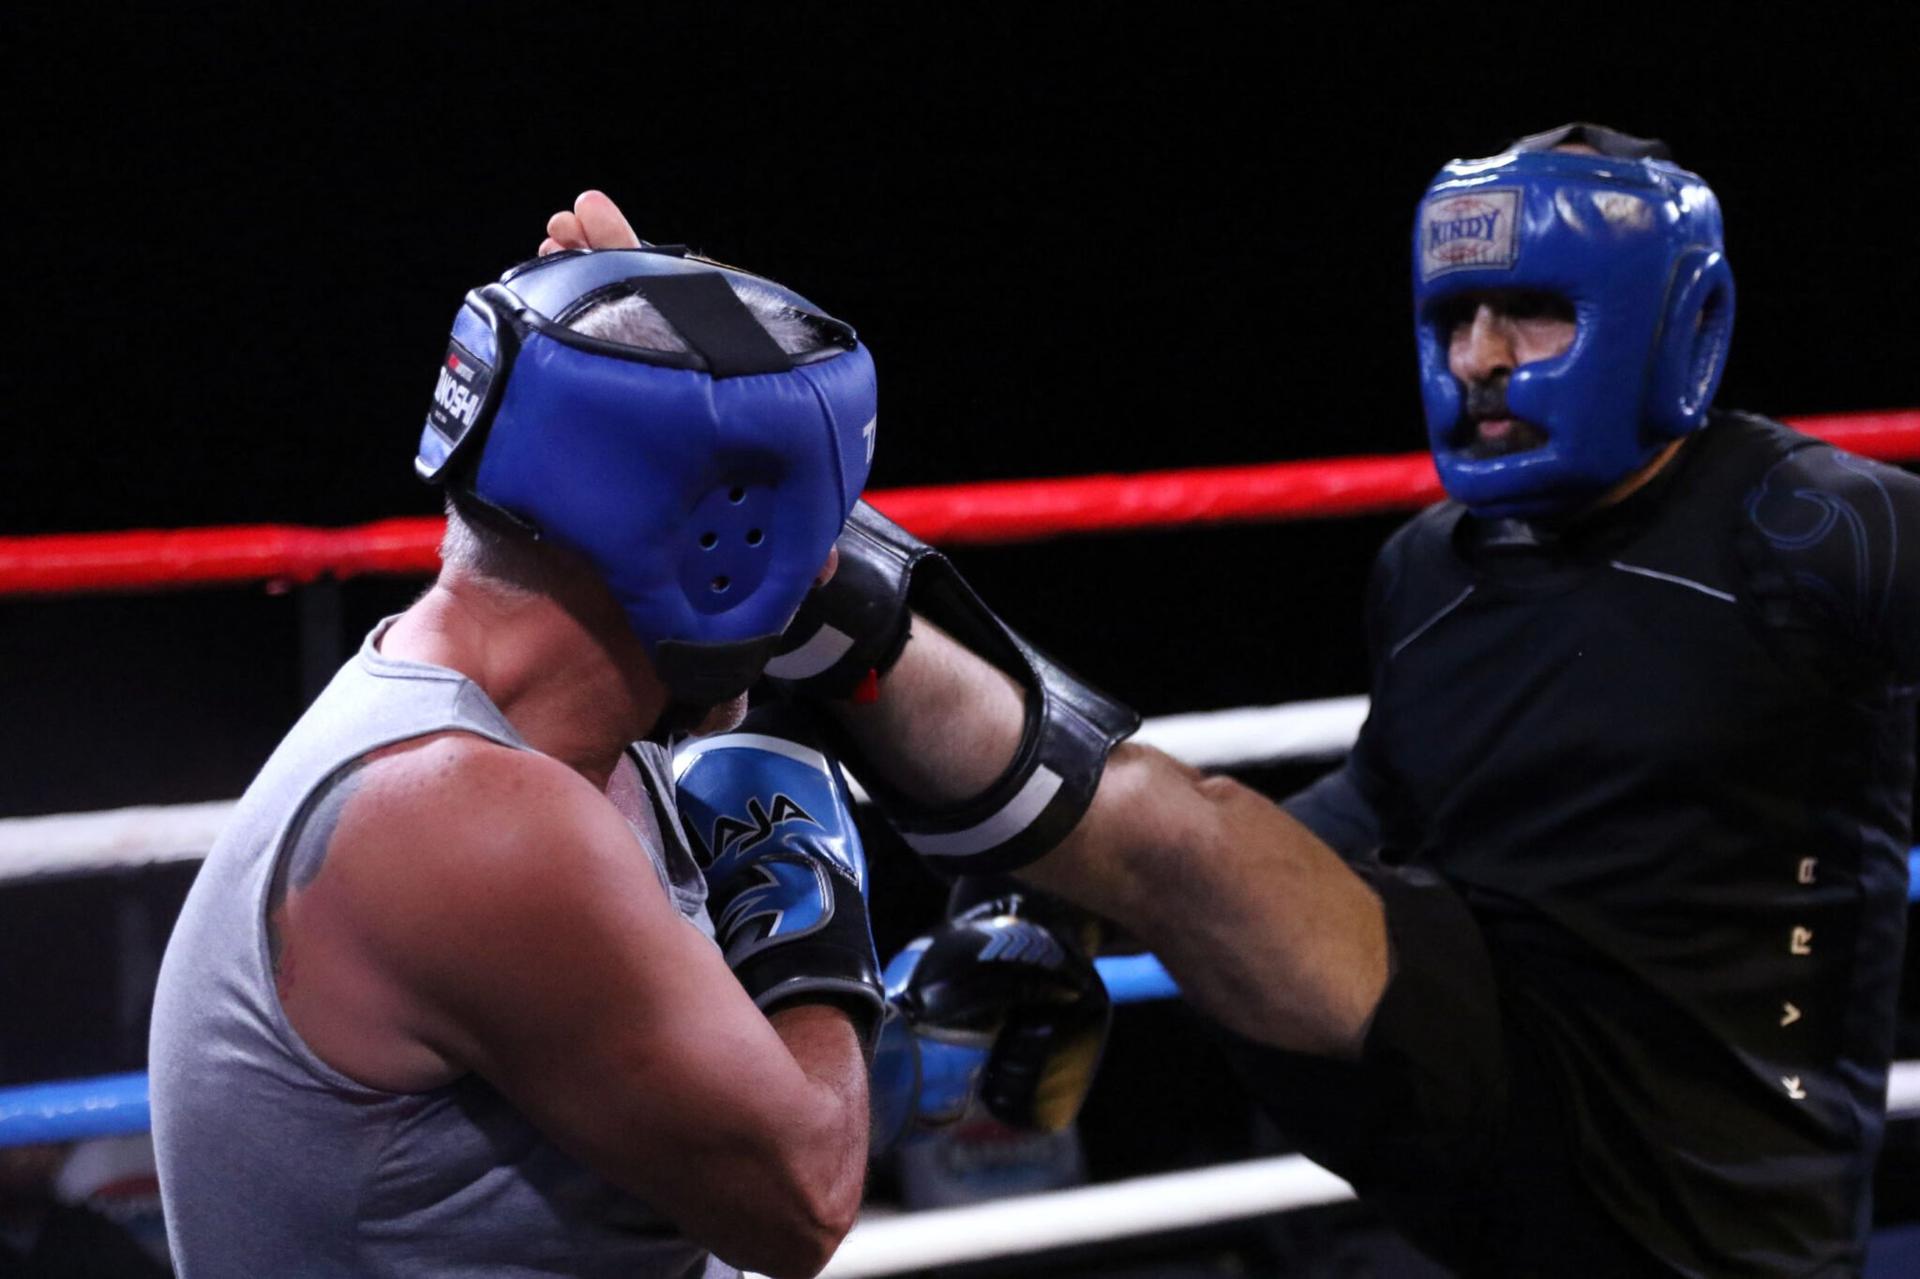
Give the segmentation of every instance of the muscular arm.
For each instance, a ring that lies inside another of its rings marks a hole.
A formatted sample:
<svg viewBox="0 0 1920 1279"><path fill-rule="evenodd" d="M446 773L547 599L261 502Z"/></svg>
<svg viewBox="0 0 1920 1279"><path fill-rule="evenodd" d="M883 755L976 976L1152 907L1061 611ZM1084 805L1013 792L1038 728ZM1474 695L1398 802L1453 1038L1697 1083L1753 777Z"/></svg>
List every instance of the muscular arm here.
<svg viewBox="0 0 1920 1279"><path fill-rule="evenodd" d="M450 1076L471 1069L489 1080L561 1148L665 1214L690 1238L737 1265L779 1276L811 1274L823 1264L852 1222L864 1180L867 1102L861 1047L845 1014L823 1005L798 1005L763 1018L708 940L679 916L623 819L586 781L554 760L450 734L375 765L342 818L326 867L287 907L288 939L309 989L331 969L357 968L364 987L380 992L384 1037L295 1022L321 1055L350 1075L381 1087L422 1086L428 1079L381 1078L393 1065L377 1051L381 1042L417 1045L437 1056Z"/></svg>
<svg viewBox="0 0 1920 1279"><path fill-rule="evenodd" d="M1128 743L1114 750L1088 815L1059 848L1018 874L1038 886L1114 920L1155 949L1193 1003L1240 1034L1288 1048L1332 1054L1355 1053L1388 975L1385 927L1378 899L1335 853L1276 805L1230 779L1204 776L1152 748ZM980 792L1006 767L1020 738L1021 693L1012 682L916 616L911 640L873 705L836 704L841 720L888 782L924 804L952 803Z"/></svg>

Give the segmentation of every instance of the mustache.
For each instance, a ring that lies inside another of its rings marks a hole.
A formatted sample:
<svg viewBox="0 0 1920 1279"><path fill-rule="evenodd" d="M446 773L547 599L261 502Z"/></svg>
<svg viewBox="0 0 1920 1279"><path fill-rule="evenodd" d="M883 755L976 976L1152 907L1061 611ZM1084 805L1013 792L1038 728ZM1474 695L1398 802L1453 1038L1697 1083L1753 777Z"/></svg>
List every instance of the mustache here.
<svg viewBox="0 0 1920 1279"><path fill-rule="evenodd" d="M1453 437L1453 446L1467 457L1478 460L1489 460L1527 451L1546 444L1546 434L1539 426L1514 416L1508 402L1508 379L1504 375L1466 385L1461 412ZM1509 419L1511 426L1497 436L1482 438L1480 424L1490 419Z"/></svg>
<svg viewBox="0 0 1920 1279"><path fill-rule="evenodd" d="M1512 416L1507 403L1507 381L1503 377L1485 381L1475 382L1467 386L1464 405L1464 416L1472 422L1491 418L1506 418Z"/></svg>

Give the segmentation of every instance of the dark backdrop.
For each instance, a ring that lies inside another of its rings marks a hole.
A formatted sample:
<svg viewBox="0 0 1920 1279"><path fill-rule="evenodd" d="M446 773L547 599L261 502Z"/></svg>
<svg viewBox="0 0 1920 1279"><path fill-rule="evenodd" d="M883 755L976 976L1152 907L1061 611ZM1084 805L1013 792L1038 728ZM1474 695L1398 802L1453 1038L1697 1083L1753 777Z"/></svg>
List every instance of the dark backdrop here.
<svg viewBox="0 0 1920 1279"><path fill-rule="evenodd" d="M1920 406L1914 346L1915 23L1889 7L1668 5L1654 21L1617 6L1438 4L1341 7L883 6L222 6L178 3L153 12L9 8L7 357L0 366L0 534L275 521L336 525L437 509L409 466L447 324L463 291L534 250L547 214L589 184L609 190L652 240L681 241L780 278L856 324L879 358L884 401L875 486L1163 468L1419 448L1405 240L1416 196L1438 163L1577 116L1664 136L1723 196L1740 292L1739 328L1723 401L1779 413ZM337 607L347 636L403 605L420 583L364 580L304 598L256 588L0 603L0 816L234 796L302 705L301 609ZM1360 692L1359 598L1366 566L1392 518L1059 541L961 556L983 591L1033 637L1152 713ZM190 867L0 892L0 1078L10 1081L139 1065L153 964ZM1246 1123L1182 1008L1130 1012L1085 1127L1097 1172L1218 1159ZM880 892L927 909L931 887L880 876ZM1176 1095L1209 1098L1217 1123L1166 1106ZM1303 777L1285 769L1253 780L1283 790Z"/></svg>
<svg viewBox="0 0 1920 1279"><path fill-rule="evenodd" d="M1389 5L1277 17L1272 6L541 7L180 5L144 12L13 9L12 212L0 531L20 533L266 521L335 525L436 507L409 465L444 331L463 291L535 249L546 214L590 184L612 192L650 239L685 242L785 280L858 325L880 360L884 407L875 485L1148 469L1419 447L1404 248L1414 200L1438 163L1579 115L1666 137L1722 194L1740 289L1739 329L1723 401L1780 413L1920 405L1913 347L1916 26L1891 8L1670 6L1658 23L1564 6ZM240 589L70 601L0 601L0 814L234 795L301 703L295 600ZM987 594L1036 637L1152 712L1359 691L1358 598L1367 559L1393 521L1377 520L1067 541L963 556ZM402 604L418 584L371 582L343 592L349 631Z"/></svg>

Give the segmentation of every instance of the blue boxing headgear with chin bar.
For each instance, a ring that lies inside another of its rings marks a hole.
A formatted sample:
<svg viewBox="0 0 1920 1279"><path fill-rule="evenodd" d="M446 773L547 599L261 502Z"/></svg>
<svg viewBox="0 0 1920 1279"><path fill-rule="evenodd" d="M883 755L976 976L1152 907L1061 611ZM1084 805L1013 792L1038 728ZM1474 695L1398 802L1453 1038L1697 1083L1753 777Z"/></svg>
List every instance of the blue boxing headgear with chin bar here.
<svg viewBox="0 0 1920 1279"><path fill-rule="evenodd" d="M1418 209L1413 242L1415 324L1427 430L1439 474L1448 493L1480 516L1526 518L1570 513L1585 505L1650 461L1662 446L1702 426L1724 368L1732 329L1734 295L1718 201L1702 180L1668 160L1665 145L1590 125L1571 125L1517 141L1503 155L1448 163L1430 185ZM1565 353L1513 368L1506 392L1510 414L1543 430L1543 444L1496 458L1471 456L1472 424L1464 418L1465 389L1448 368L1450 329L1463 299L1497 290L1550 294L1571 305L1577 332ZM1563 143L1586 143L1602 155L1552 151Z"/></svg>
<svg viewBox="0 0 1920 1279"><path fill-rule="evenodd" d="M819 572L870 471L876 426L876 379L872 359L851 328L769 281L667 248L559 253L516 267L496 282L470 292L457 316L416 461L417 471L534 535L582 555L605 581L675 700L700 706L725 702L753 683ZM597 303L629 295L645 297L687 342L689 352L645 350L576 333L567 324ZM728 283L751 284L805 316L824 337L822 350L797 356L785 354Z"/></svg>

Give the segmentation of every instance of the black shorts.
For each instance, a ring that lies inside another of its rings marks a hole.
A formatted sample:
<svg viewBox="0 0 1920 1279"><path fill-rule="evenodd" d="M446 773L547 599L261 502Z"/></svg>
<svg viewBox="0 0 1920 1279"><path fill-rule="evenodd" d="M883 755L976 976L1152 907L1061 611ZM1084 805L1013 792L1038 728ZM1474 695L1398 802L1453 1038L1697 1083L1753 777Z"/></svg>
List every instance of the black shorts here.
<svg viewBox="0 0 1920 1279"><path fill-rule="evenodd" d="M1357 1063L1291 1053L1229 1037L1228 1050L1255 1096L1285 1136L1309 1157L1353 1183L1364 1199L1426 1252L1465 1275L1618 1276L1671 1275L1600 1208L1579 1178L1551 1069L1524 1020L1505 1001L1480 927L1457 892L1428 871L1358 866L1384 902L1395 967Z"/></svg>

